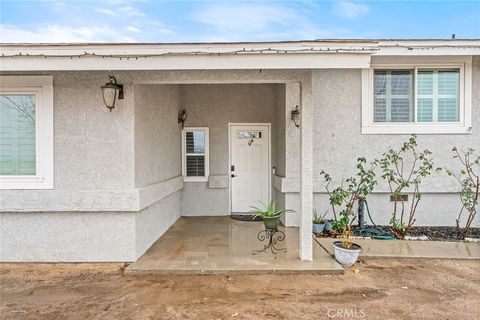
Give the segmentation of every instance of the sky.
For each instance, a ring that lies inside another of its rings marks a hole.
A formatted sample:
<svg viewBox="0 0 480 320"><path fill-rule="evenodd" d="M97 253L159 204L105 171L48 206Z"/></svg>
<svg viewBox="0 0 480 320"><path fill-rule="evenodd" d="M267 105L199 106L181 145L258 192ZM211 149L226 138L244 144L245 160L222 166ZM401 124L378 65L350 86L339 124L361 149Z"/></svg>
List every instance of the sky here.
<svg viewBox="0 0 480 320"><path fill-rule="evenodd" d="M295 1L177 1L118 0L43 1L0 0L0 42L40 42L44 43L61 42L195 42L304 40L328 38L450 38L453 32L457 38L480 38L480 0L474 1L356 1L352 0L318 1L311 0Z"/></svg>

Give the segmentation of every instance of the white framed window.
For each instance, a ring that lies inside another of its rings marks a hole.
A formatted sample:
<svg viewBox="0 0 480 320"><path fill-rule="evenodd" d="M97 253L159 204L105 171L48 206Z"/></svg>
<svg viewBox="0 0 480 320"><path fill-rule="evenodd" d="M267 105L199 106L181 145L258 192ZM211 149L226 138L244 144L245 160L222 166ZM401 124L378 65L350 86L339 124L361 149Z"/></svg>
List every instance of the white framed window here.
<svg viewBox="0 0 480 320"><path fill-rule="evenodd" d="M53 189L53 76L1 76L0 81L0 189Z"/></svg>
<svg viewBox="0 0 480 320"><path fill-rule="evenodd" d="M182 173L185 181L208 181L209 171L209 129L205 127L199 128L184 128L182 131Z"/></svg>
<svg viewBox="0 0 480 320"><path fill-rule="evenodd" d="M362 134L466 134L471 133L472 115L471 99L472 95L472 68L471 57L452 63L434 63L424 62L408 64L372 64L372 68L362 70Z"/></svg>

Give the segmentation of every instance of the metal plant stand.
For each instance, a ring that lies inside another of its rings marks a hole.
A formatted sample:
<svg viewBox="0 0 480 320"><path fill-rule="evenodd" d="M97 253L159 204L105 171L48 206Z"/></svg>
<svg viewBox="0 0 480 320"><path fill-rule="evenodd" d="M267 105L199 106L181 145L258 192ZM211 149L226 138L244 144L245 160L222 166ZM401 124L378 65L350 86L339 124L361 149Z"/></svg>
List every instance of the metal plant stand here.
<svg viewBox="0 0 480 320"><path fill-rule="evenodd" d="M276 246L278 242L283 241L285 238L285 233L281 231L277 230L273 230L265 229L266 230L261 230L257 235L258 240L263 242L264 241L268 241L268 243L264 244L264 248L260 250L254 250L252 253L253 255L267 251L269 249L275 256L278 252L282 252L286 253L288 249L284 248L279 248Z"/></svg>

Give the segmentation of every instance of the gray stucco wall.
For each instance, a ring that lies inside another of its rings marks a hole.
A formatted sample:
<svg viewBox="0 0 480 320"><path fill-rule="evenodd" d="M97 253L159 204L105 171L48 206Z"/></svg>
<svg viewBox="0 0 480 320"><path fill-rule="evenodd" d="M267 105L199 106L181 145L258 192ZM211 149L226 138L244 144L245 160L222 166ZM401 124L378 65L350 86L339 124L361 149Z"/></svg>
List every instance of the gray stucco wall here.
<svg viewBox="0 0 480 320"><path fill-rule="evenodd" d="M17 212L13 213L0 213L0 261L5 262L86 262L109 261L133 261L137 259L135 244L135 213L127 212L67 212Z"/></svg>
<svg viewBox="0 0 480 320"><path fill-rule="evenodd" d="M328 200L320 194L324 192L320 172L324 170L332 175L338 181L348 177L355 172L355 162L357 157L364 156L369 160L380 157L390 146L398 148L410 135L361 135L361 70L315 70L312 74L314 108L314 181L317 181L315 190L316 194L314 200L317 207L322 211L328 209ZM444 171L435 173L421 185L421 189L425 194L418 207L417 214L417 225L453 225L461 206L457 192L458 186L455 180L447 176ZM473 148L480 149L480 57L474 57L473 79L472 124L473 129L471 134L446 135L418 135L419 150L428 149L432 152L435 165L441 167L458 168L458 162L452 158L451 147L456 146L461 149ZM369 197L370 208L375 218L375 222L385 224L389 222L391 207L387 185L379 176L379 184L375 190L375 194ZM478 216L474 224L480 225Z"/></svg>
<svg viewBox="0 0 480 320"><path fill-rule="evenodd" d="M309 81L308 71L300 70L277 71L273 70L213 71L118 71L114 73L119 83L125 84L125 99L118 101L115 109L110 113L103 105L100 86L107 82L110 72L104 71L84 72L53 72L1 73L5 74L54 75L54 163L55 173L53 190L1 190L0 198L0 261L134 261L178 218L182 211L180 205L183 192L183 180L175 175L180 173L180 161L175 162L180 156L180 148L173 150L180 142L180 131L176 120L178 104L177 86L162 84L181 83L220 83ZM227 207L217 210L228 202L228 189L208 189L205 183L206 192L212 192L210 199L226 199L224 203L206 209L209 213L215 210L225 215ZM255 121L274 122L273 112L269 111L268 116L258 120L258 113L250 116L237 117L238 121ZM267 85L272 89L262 93L269 98L257 97L261 101L274 101L277 94L272 88L281 85ZM148 140L160 132L163 138L168 134L168 141ZM147 90L155 82L154 92ZM156 108L165 109L158 114ZM171 100L172 104L166 103L164 99ZM222 169L229 168L227 162Z"/></svg>
<svg viewBox="0 0 480 320"><path fill-rule="evenodd" d="M279 84L214 84L210 85L182 85L181 96L181 103L188 115L185 127L209 127L210 174L226 181L228 186L229 160L228 138L228 123L272 123L271 137L272 141L272 166L277 160L277 132L278 110L285 105L283 101L278 101L284 86ZM199 215L227 215L229 211L228 203L229 195L228 188L210 189L207 182L186 182L182 200L182 214L190 216Z"/></svg>
<svg viewBox="0 0 480 320"><path fill-rule="evenodd" d="M134 150L135 158L135 183L136 187L141 187L163 181L181 175L181 157L180 153L181 141L180 127L177 122L179 108L180 106L180 87L177 85L138 85L134 86L135 122L134 138L135 144Z"/></svg>
<svg viewBox="0 0 480 320"><path fill-rule="evenodd" d="M300 161L299 156L299 132L289 120L289 111L299 102L300 84L313 84L311 92L302 92L302 96L313 93L314 109L314 203L320 212L329 206L318 176L322 168L339 179L353 173L356 156L377 157L390 145L397 145L408 136L361 135L361 70L264 70L261 74L257 70L205 71L119 71L114 74L125 87L125 97L111 113L104 107L99 87L107 81L109 72L41 72L54 76L54 190L2 190L0 197L0 261L129 261L137 259L181 214L224 214L228 213L228 189L211 189L204 183L187 183L184 187L180 177L180 132L176 121L177 111L185 107L189 115L186 126L210 126L211 175L228 175L228 122L272 122L272 164L277 167L274 196L282 206L299 211L298 181ZM473 133L468 135L419 135L420 147L432 149L436 165L453 166L450 152L451 146L480 148L480 57L475 57L473 77ZM426 193L419 208L417 224L452 224L460 206L454 182L443 174L422 185ZM388 221L390 206L384 187L380 185L369 201L375 221L382 224ZM287 217L286 225L298 225L299 214ZM160 133L169 139L152 139ZM260 82L246 86L232 83ZM211 84L181 85L186 82Z"/></svg>
<svg viewBox="0 0 480 320"><path fill-rule="evenodd" d="M134 134L135 168L135 187L140 188L165 184L173 179L181 179L181 129L177 122L180 103L180 87L176 85L134 85L135 122ZM165 193L165 197L155 199L153 203L135 215L135 251L138 257L146 251L180 216L182 190L172 190L172 193Z"/></svg>

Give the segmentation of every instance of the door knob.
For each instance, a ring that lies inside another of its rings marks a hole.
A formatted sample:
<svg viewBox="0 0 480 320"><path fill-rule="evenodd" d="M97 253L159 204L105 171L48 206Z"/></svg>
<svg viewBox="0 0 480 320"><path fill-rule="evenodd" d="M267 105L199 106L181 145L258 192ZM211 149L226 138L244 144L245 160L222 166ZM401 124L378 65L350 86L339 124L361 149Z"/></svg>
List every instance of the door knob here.
<svg viewBox="0 0 480 320"><path fill-rule="evenodd" d="M238 175L232 174L231 175L232 179L233 178L237 176Z"/></svg>

